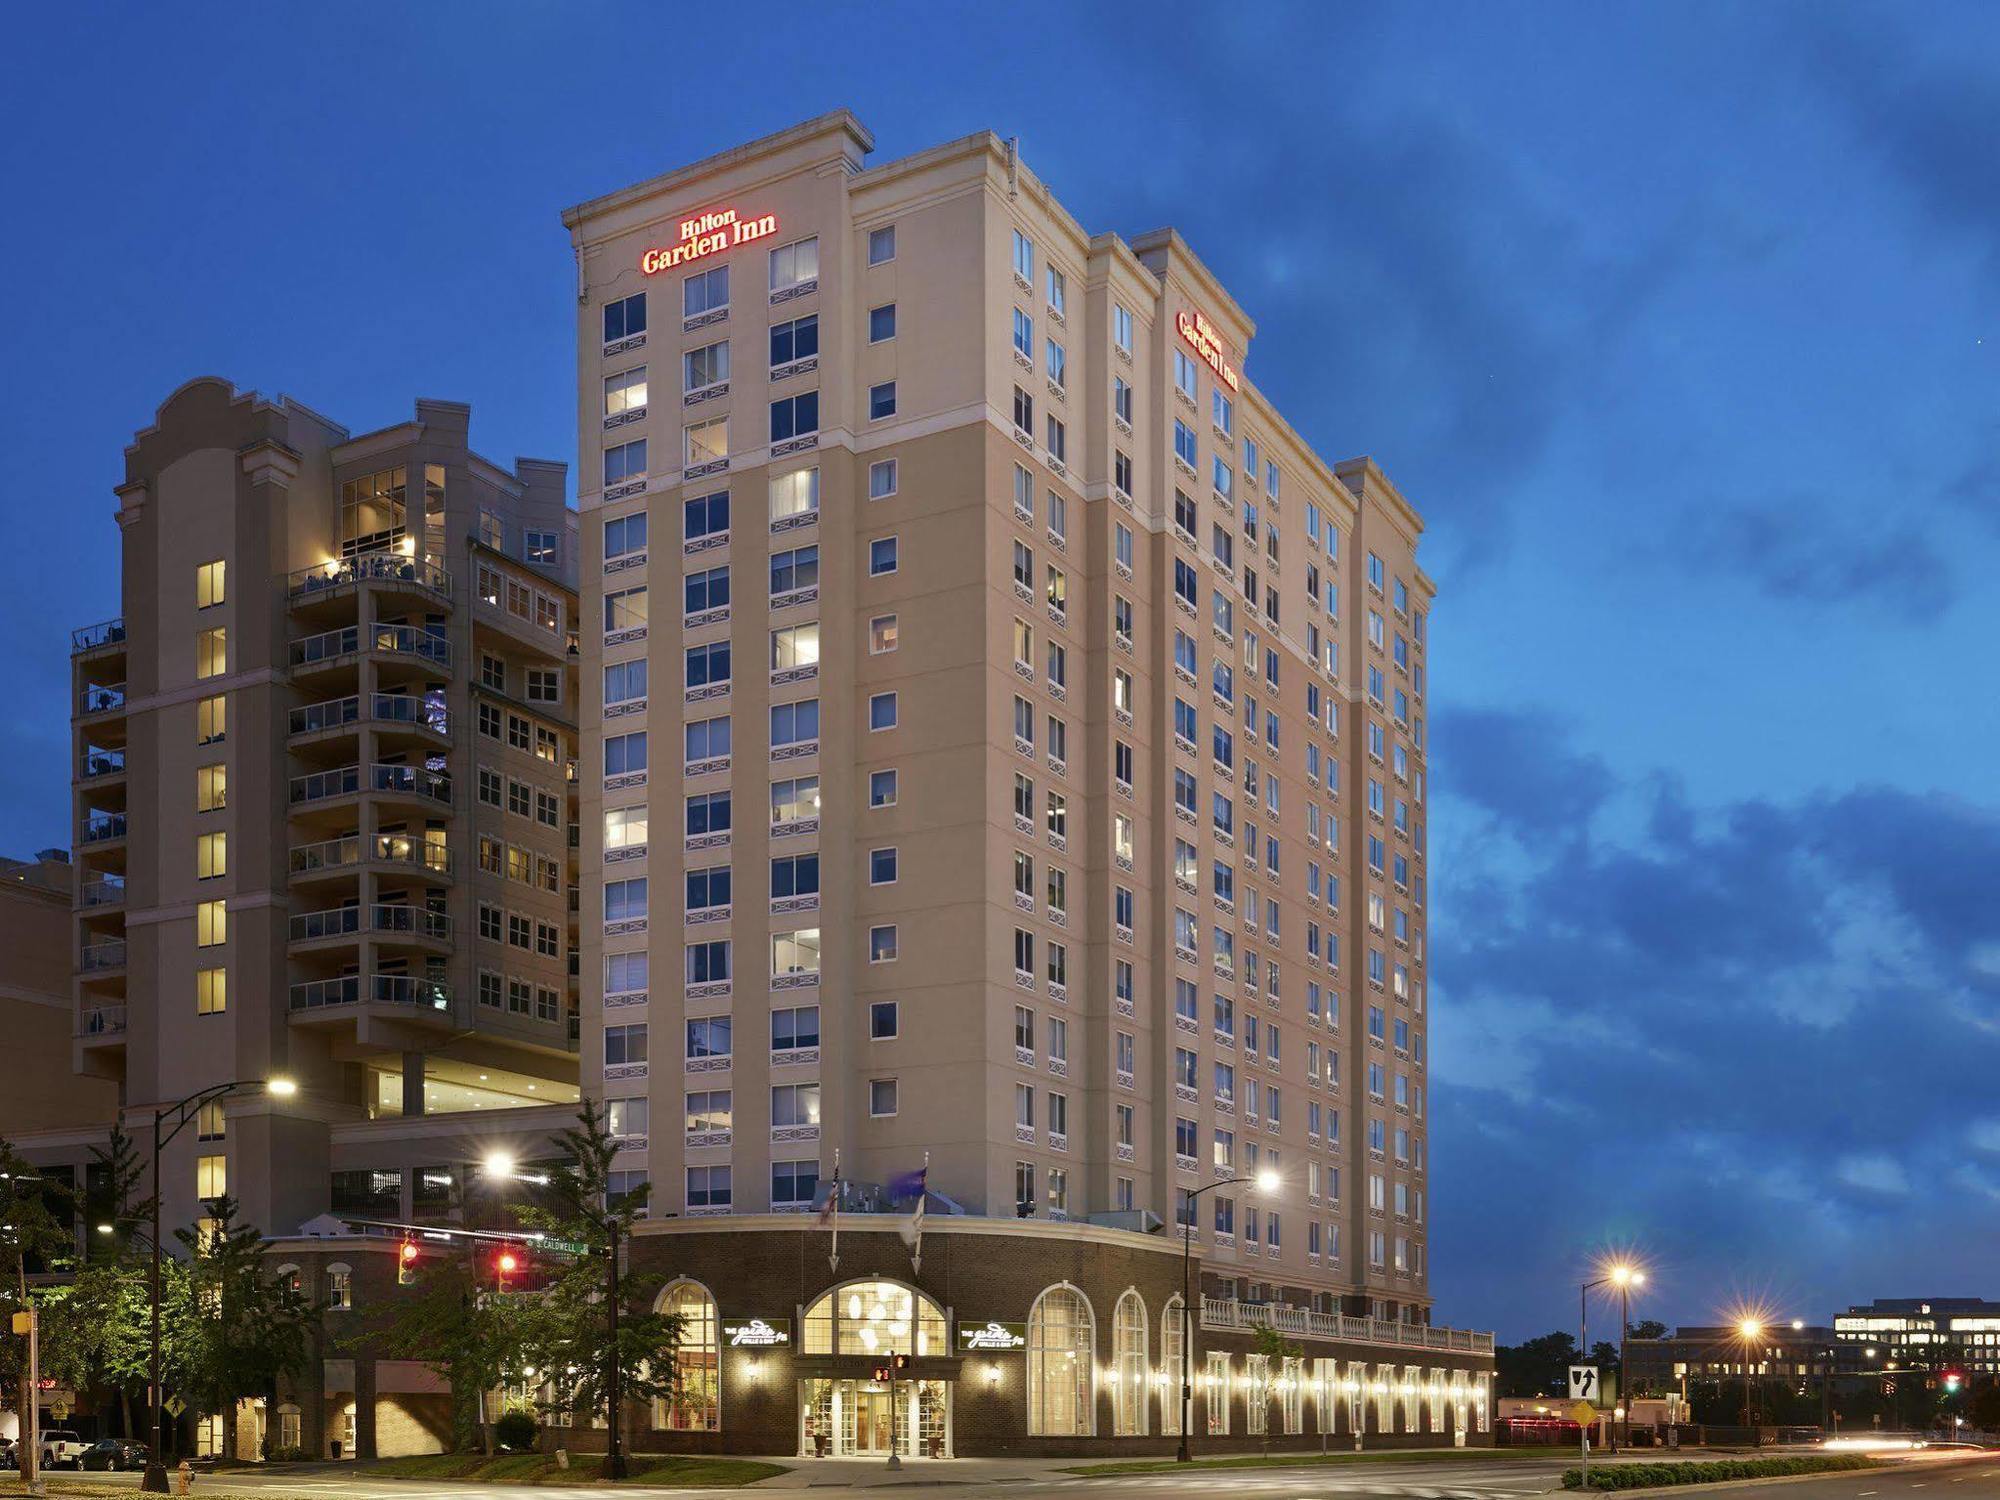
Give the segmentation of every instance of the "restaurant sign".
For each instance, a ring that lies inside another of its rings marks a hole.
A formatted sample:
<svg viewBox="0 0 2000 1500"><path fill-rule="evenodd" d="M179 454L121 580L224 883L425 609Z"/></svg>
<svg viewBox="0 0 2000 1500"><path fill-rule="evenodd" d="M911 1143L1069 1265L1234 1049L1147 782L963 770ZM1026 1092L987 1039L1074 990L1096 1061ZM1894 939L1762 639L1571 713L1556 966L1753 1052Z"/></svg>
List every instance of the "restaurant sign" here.
<svg viewBox="0 0 2000 1500"><path fill-rule="evenodd" d="M731 1348L760 1349L790 1347L790 1319L765 1320L760 1318L736 1319L725 1319L721 1321L723 1343Z"/></svg>
<svg viewBox="0 0 2000 1500"><path fill-rule="evenodd" d="M1177 314L1176 325L1180 334L1219 378L1233 391L1239 390L1239 375L1227 357L1226 348L1221 336L1200 312L1184 310Z"/></svg>
<svg viewBox="0 0 2000 1500"><path fill-rule="evenodd" d="M647 248L642 255L639 267L645 275L650 275L685 265L712 254L775 235L778 221L773 213L745 219L732 208L707 212L681 221L678 227L678 241L670 247Z"/></svg>
<svg viewBox="0 0 2000 1500"><path fill-rule="evenodd" d="M979 1323L961 1321L958 1326L958 1350L960 1354L1003 1353L1021 1351L1025 1345L1025 1324L1020 1322L1001 1322L991 1321Z"/></svg>

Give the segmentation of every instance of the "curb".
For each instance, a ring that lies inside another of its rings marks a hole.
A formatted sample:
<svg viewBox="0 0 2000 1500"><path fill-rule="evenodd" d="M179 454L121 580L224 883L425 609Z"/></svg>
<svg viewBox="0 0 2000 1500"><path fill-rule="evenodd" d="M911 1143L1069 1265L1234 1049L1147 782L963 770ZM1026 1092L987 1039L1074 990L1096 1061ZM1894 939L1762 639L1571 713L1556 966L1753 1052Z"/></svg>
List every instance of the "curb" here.
<svg viewBox="0 0 2000 1500"><path fill-rule="evenodd" d="M1948 1455L1916 1460L1886 1458L1879 1460L1872 1468L1860 1469L1827 1470L1814 1473L1727 1479L1688 1484L1615 1490L1585 1489L1572 1490L1560 1489L1554 1492L1561 1495L1615 1494L1643 1497L1657 1497L1742 1487L1750 1485L1764 1486L1836 1478L1884 1471L1907 1461L1927 1464L1968 1461L1975 1458L1993 1456L1987 1452Z"/></svg>

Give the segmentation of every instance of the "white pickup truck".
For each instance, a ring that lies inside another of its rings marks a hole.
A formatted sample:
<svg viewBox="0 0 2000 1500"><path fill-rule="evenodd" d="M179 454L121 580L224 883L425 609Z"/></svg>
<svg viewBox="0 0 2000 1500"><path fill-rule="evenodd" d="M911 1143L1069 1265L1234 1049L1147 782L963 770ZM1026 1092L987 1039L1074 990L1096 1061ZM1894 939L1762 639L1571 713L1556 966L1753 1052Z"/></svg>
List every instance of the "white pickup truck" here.
<svg viewBox="0 0 2000 1500"><path fill-rule="evenodd" d="M88 1445L75 1432L64 1430L45 1430L39 1433L40 1465L44 1470L67 1466L81 1469L81 1454Z"/></svg>

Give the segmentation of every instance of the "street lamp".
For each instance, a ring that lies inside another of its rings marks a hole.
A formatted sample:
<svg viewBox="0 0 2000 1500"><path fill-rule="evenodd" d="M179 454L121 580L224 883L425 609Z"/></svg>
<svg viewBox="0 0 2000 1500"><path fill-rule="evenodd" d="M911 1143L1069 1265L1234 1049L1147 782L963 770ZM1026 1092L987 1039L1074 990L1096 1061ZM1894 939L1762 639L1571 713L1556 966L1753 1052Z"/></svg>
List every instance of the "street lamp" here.
<svg viewBox="0 0 2000 1500"><path fill-rule="evenodd" d="M1589 1292L1601 1286L1610 1285L1618 1288L1621 1304L1621 1334L1619 1344L1620 1378L1620 1397L1625 1404L1629 1440L1629 1402L1625 1388L1626 1332L1629 1325L1629 1299L1632 1288L1645 1284L1646 1273L1630 1262L1621 1260L1601 1268L1603 1274L1580 1285L1580 1336L1579 1357L1588 1359L1590 1352L1587 1333L1587 1301ZM1617 1420L1615 1416L1610 1427L1614 1452L1617 1445Z"/></svg>
<svg viewBox="0 0 2000 1500"><path fill-rule="evenodd" d="M1181 1423L1176 1460L1183 1463L1192 1461L1189 1443L1191 1413L1191 1365L1192 1327L1189 1280L1192 1238L1195 1228L1194 1203L1202 1193L1237 1182L1233 1177L1220 1179L1185 1191L1186 1221L1180 1226L1183 1243ZM1260 1170L1254 1180L1254 1186L1263 1192L1275 1192L1280 1184L1279 1173L1267 1167Z"/></svg>
<svg viewBox="0 0 2000 1500"><path fill-rule="evenodd" d="M261 1088L268 1096L284 1098L298 1094L298 1084L289 1078L275 1077L264 1080L236 1080L197 1091L174 1104L156 1109L153 1118L151 1230L149 1395L151 1440L141 1491L156 1494L169 1493L162 1452L161 1291L161 1204L162 1200L161 1161L163 1150L206 1106L237 1090Z"/></svg>
<svg viewBox="0 0 2000 1500"><path fill-rule="evenodd" d="M1744 1424L1746 1428L1751 1427L1751 1367L1754 1344L1763 1332L1763 1324L1758 1318L1746 1317L1739 1321L1738 1330L1744 1349Z"/></svg>

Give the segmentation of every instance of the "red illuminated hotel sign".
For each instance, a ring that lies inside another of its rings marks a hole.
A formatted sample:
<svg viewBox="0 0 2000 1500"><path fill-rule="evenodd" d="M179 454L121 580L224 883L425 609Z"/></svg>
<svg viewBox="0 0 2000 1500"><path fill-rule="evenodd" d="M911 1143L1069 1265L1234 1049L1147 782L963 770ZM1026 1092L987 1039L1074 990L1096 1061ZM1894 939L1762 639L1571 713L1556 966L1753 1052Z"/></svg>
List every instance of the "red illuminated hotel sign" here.
<svg viewBox="0 0 2000 1500"><path fill-rule="evenodd" d="M1239 389L1239 376L1234 366L1229 362L1221 336L1201 313L1183 310L1177 315L1176 324L1180 334L1219 378L1233 391Z"/></svg>
<svg viewBox="0 0 2000 1500"><path fill-rule="evenodd" d="M641 255L640 268L644 274L650 275L682 266L716 253L775 234L778 224L774 214L744 220L733 208L707 212L679 222L677 244L667 248L649 248Z"/></svg>

